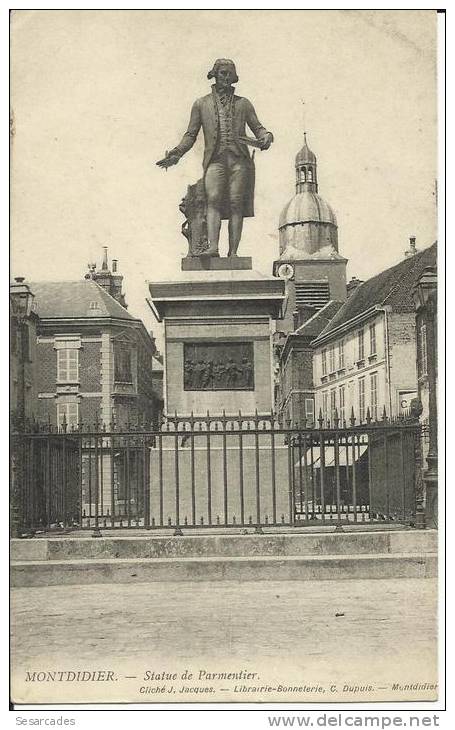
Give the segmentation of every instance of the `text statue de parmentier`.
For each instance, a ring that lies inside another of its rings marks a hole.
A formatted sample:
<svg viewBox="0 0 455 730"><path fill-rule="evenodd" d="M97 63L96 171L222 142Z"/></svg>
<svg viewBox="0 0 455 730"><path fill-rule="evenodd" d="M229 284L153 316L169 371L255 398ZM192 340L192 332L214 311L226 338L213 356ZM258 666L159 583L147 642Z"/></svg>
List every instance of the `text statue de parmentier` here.
<svg viewBox="0 0 455 730"><path fill-rule="evenodd" d="M243 217L253 217L254 185L255 178L254 159L249 155L248 144L263 150L268 149L273 141L273 135L262 126L251 103L248 99L235 95L233 86L238 80L234 62L228 59L218 59L208 74L208 79L215 78L211 93L196 100L192 107L189 126L180 143L166 154L165 158L156 163L164 169L175 164L194 144L202 126L205 144L202 180L188 188L188 192L180 207L188 220L182 230L189 242L189 255L219 256L219 240L221 220L228 219L229 242L228 257L236 257L242 231ZM246 123L256 138L248 138L244 129Z"/></svg>

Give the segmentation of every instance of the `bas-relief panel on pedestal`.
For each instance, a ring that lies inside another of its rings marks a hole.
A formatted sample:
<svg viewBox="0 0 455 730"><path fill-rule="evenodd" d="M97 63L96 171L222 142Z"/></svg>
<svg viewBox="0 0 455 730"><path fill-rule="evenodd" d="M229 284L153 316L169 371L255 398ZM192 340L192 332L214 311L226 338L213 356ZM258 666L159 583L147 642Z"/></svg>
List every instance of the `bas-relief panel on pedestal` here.
<svg viewBox="0 0 455 730"><path fill-rule="evenodd" d="M184 343L184 391L245 390L254 390L254 346L252 342L227 342L207 343Z"/></svg>

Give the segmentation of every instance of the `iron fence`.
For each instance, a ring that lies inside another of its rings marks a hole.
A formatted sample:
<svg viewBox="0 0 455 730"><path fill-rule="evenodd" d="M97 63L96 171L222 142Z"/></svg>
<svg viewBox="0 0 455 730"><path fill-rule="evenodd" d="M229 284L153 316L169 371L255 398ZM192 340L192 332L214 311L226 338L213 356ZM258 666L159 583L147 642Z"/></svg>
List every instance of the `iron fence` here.
<svg viewBox="0 0 455 730"><path fill-rule="evenodd" d="M204 416L169 417L160 429L139 423L120 429L114 425L91 424L53 429L48 425L33 424L28 430L13 435L13 503L20 532L57 529L89 529L100 535L101 529L142 527L151 529L172 528L177 535L185 528L254 527L257 531L269 527L397 521L415 525L421 506L419 456L421 449L420 426L414 418L372 420L367 411L366 422L357 424L353 413L348 424L335 415L331 423L319 417L317 424L280 424L273 414Z"/></svg>

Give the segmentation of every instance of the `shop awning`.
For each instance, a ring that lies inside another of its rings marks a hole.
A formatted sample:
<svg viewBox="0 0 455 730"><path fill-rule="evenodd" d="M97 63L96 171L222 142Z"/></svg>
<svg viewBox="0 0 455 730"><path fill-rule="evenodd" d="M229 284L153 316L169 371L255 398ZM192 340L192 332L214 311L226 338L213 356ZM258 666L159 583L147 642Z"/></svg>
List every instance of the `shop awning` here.
<svg viewBox="0 0 455 730"><path fill-rule="evenodd" d="M320 447L313 447L313 449L308 449L306 454L307 466L319 469L321 464ZM340 466L346 466L347 451L348 451L348 461L349 465L352 465L352 444L350 444L346 450L346 445L341 445L338 449L339 457L338 462ZM335 466L335 448L332 446L326 446L324 449L325 465L326 468ZM355 449L355 462L367 451L368 445L366 444L356 444ZM305 464L305 458L303 455L301 461L303 467Z"/></svg>

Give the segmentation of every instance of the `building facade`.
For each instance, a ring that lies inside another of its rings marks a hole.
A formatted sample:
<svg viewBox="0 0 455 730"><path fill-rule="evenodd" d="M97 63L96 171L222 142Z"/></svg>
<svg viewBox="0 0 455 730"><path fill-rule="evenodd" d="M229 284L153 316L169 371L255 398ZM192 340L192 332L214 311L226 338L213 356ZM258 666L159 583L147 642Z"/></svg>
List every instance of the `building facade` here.
<svg viewBox="0 0 455 730"><path fill-rule="evenodd" d="M69 429L79 424L114 423L121 427L141 421L156 425L160 424L162 409L162 397L155 385L158 379L153 377L153 361L158 355L153 337L147 332L141 320L135 318L127 311L121 289L121 278L118 272L110 273L105 259L99 273L91 269L85 280L68 282L37 282L33 284L39 321L37 332L37 418L59 428L65 423Z"/></svg>
<svg viewBox="0 0 455 730"><path fill-rule="evenodd" d="M314 426L316 421L313 376L313 353L312 342L327 324L342 305L342 302L331 301L315 313L312 307L309 312L310 317L294 331L288 334L281 346L277 345L279 349L279 356L278 385L276 397L276 406L280 422L284 425L290 424L310 427Z"/></svg>
<svg viewBox="0 0 455 730"><path fill-rule="evenodd" d="M313 342L314 357L313 364L316 414L321 413L325 422L332 422L337 415L340 420L348 422L353 411L358 422L364 422L369 414L373 419L381 418L384 412L392 417L405 413L410 406L411 400L417 396L417 373L415 353L416 341L415 315L412 289L425 268L436 263L436 244L430 247L404 260L358 286L349 298Z"/></svg>

